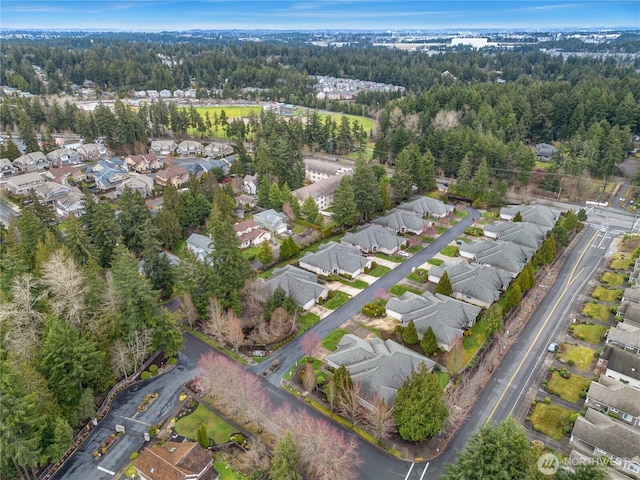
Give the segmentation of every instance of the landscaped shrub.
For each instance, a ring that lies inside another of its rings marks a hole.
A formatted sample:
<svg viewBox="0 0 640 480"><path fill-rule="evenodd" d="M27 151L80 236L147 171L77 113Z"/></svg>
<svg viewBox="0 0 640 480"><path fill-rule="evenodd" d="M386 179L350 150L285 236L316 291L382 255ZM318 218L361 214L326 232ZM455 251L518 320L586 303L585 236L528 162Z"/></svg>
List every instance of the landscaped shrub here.
<svg viewBox="0 0 640 480"><path fill-rule="evenodd" d="M172 357L168 359L167 363L171 365L173 365L177 363L177 357Z"/></svg>
<svg viewBox="0 0 640 480"><path fill-rule="evenodd" d="M551 401L550 397L545 397L544 399L544 403L546 404L550 404L551 402Z"/></svg>
<svg viewBox="0 0 640 480"><path fill-rule="evenodd" d="M132 461L138 458L139 454L138 452L134 452L129 456L129 460L133 460Z"/></svg>
<svg viewBox="0 0 640 480"><path fill-rule="evenodd" d="M153 375L157 374L158 370L158 366L155 364L151 364L149 368L150 373Z"/></svg>
<svg viewBox="0 0 640 480"><path fill-rule="evenodd" d="M373 317L377 317L386 316L386 309L383 303L379 300L375 300L367 304L361 309L362 313L368 316Z"/></svg>
<svg viewBox="0 0 640 480"><path fill-rule="evenodd" d="M143 371L141 375L141 380L146 380L150 378L151 378L152 374L148 371Z"/></svg>

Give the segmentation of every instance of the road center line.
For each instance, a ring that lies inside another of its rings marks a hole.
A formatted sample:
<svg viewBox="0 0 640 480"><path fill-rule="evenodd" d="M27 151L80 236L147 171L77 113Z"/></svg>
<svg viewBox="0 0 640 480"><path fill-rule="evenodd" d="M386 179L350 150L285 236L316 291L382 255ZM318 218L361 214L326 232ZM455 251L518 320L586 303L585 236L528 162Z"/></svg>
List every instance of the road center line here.
<svg viewBox="0 0 640 480"><path fill-rule="evenodd" d="M563 298L568 288L567 284L547 317L539 329L537 334L522 358L515 371L505 386L502 392L490 413L485 423L488 424L491 420L514 380L515 379L542 333L545 327L550 320L559 304ZM588 249L589 248L585 248L576 263L569 277L572 282L574 278L574 273ZM598 231L596 231L588 243L592 242L598 233Z"/></svg>

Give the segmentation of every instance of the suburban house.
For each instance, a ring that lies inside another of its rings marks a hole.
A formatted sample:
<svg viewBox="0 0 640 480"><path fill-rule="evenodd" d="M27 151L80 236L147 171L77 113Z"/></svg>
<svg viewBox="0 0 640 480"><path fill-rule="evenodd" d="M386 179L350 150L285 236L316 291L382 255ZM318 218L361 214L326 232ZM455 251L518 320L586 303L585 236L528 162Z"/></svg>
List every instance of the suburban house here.
<svg viewBox="0 0 640 480"><path fill-rule="evenodd" d="M99 158L108 154L107 148L100 144L92 143L80 145L76 150L80 158L84 161L94 161L99 159Z"/></svg>
<svg viewBox="0 0 640 480"><path fill-rule="evenodd" d="M408 210L392 209L385 214L384 216L373 219L371 223L391 229L397 234L408 233L412 233L418 235L424 235L433 224L432 222L422 218L420 215Z"/></svg>
<svg viewBox="0 0 640 480"><path fill-rule="evenodd" d="M356 230L356 232L345 234L341 240L342 244L354 246L364 253L384 253L390 255L394 255L404 246L408 244L408 240L402 237L398 237L390 230L384 227L377 225L368 224Z"/></svg>
<svg viewBox="0 0 640 480"><path fill-rule="evenodd" d="M80 164L82 160L76 151L68 148L62 148L51 151L45 156L51 163L52 165L57 166Z"/></svg>
<svg viewBox="0 0 640 480"><path fill-rule="evenodd" d="M253 246L259 246L262 242L271 240L271 233L265 230L260 228L258 224L253 220L248 220L236 223L233 227L240 244L240 248L244 249Z"/></svg>
<svg viewBox="0 0 640 480"><path fill-rule="evenodd" d="M230 145L223 143L217 142L213 142L204 147L204 155L208 157L223 157L229 155L233 153L233 149Z"/></svg>
<svg viewBox="0 0 640 480"><path fill-rule="evenodd" d="M71 187L67 185L64 185L54 182L47 181L42 184L34 187L34 191L36 194L40 202L46 204L53 202L55 198L68 194L71 190Z"/></svg>
<svg viewBox="0 0 640 480"><path fill-rule="evenodd" d="M328 365L334 368L339 368L342 364L348 370L353 381L361 384L360 399L366 407L376 396L384 399L387 405L392 406L397 392L407 378L425 364L430 371L438 364L418 353L391 340L383 340L376 337L368 342L353 334L345 334L339 342L336 349L325 358ZM440 370L445 369L439 366Z"/></svg>
<svg viewBox="0 0 640 480"><path fill-rule="evenodd" d="M606 457L610 459L610 466L627 474L640 475L640 430L632 427L592 408L588 408L584 417L579 415L576 420L570 438L569 446L575 450L592 457Z"/></svg>
<svg viewBox="0 0 640 480"><path fill-rule="evenodd" d="M638 283L638 279L640 276L640 257L638 257L635 261L632 272L629 277L628 281L628 285L634 285Z"/></svg>
<svg viewBox="0 0 640 480"><path fill-rule="evenodd" d="M545 162L550 162L555 154L558 152L558 149L552 145L545 143L538 143L533 147L537 160Z"/></svg>
<svg viewBox="0 0 640 480"><path fill-rule="evenodd" d="M520 213L523 222L532 223L536 224L543 228L550 229L554 227L560 216L560 212L552 208L545 206L535 204L537 205L519 205L501 208L500 213L500 219L512 221L516 214Z"/></svg>
<svg viewBox="0 0 640 480"><path fill-rule="evenodd" d="M149 196L153 193L154 186L152 178L145 175L133 174L126 178L116 186L115 194L118 198L123 193L126 188L128 188L134 192L138 192L145 198Z"/></svg>
<svg viewBox="0 0 640 480"><path fill-rule="evenodd" d="M302 204L308 197L312 197L316 204L321 211L330 207L334 201L334 194L340 185L340 183L345 174L340 174L310 184L292 191L292 195Z"/></svg>
<svg viewBox="0 0 640 480"><path fill-rule="evenodd" d="M32 189L44 184L45 181L41 175L35 172L12 176L6 181L6 187L11 194L20 195L28 193Z"/></svg>
<svg viewBox="0 0 640 480"><path fill-rule="evenodd" d="M299 264L300 267L320 275L327 276L331 274L338 275L347 275L355 277L363 273L365 269L371 268L371 259L362 256L357 248L333 242L329 242L320 246L316 252L308 252L300 259Z"/></svg>
<svg viewBox="0 0 640 480"><path fill-rule="evenodd" d="M250 208L254 208L257 204L257 199L253 196L252 196L245 194L241 194L235 197L236 205L239 207Z"/></svg>
<svg viewBox="0 0 640 480"><path fill-rule="evenodd" d="M325 286L317 283L317 276L312 273L290 265L279 268L273 269L273 275L264 281L269 290L270 296L279 287L283 289L286 293L294 299L299 306L306 310L310 308L322 298L322 302L328 298L329 289Z"/></svg>
<svg viewBox="0 0 640 480"><path fill-rule="evenodd" d="M12 174L14 170L13 165L9 159L7 158L3 158L1 159L0 160L0 178L8 176Z"/></svg>
<svg viewBox="0 0 640 480"><path fill-rule="evenodd" d="M318 182L340 174L348 173L352 174L353 170L336 162L332 162L311 158L307 158L304 160L305 170L305 178L312 183Z"/></svg>
<svg viewBox="0 0 640 480"><path fill-rule="evenodd" d="M86 173L89 176L93 176L96 187L100 190L108 190L115 187L121 182L129 177L127 166L124 161L116 158L112 158L110 159L102 160L92 167L87 168Z"/></svg>
<svg viewBox="0 0 640 480"><path fill-rule="evenodd" d="M161 170L157 172L155 177L155 181L158 185L165 186L170 184L175 187L178 187L188 182L190 177L189 172L185 166L181 166L179 167L172 167Z"/></svg>
<svg viewBox="0 0 640 480"><path fill-rule="evenodd" d="M640 355L611 345L607 345L600 357L597 364L597 372L601 372L604 370L605 375L609 377L623 382L624 383L640 389Z"/></svg>
<svg viewBox="0 0 640 480"><path fill-rule="evenodd" d="M192 174L199 178L201 176L205 173L217 168L221 171L223 175L228 175L230 168L230 163L225 159L196 159L198 160L187 165L186 166Z"/></svg>
<svg viewBox="0 0 640 480"><path fill-rule="evenodd" d="M44 177L57 183L66 184L68 179L71 179L75 181L82 181L86 179L86 175L82 173L82 172L79 168L66 165L61 167L55 168L48 170L44 173Z"/></svg>
<svg viewBox="0 0 640 480"><path fill-rule="evenodd" d="M130 171L134 171L138 173L145 173L159 170L165 165L154 153L148 153L150 154L134 155L125 156L125 163L127 164Z"/></svg>
<svg viewBox="0 0 640 480"><path fill-rule="evenodd" d="M388 300L386 307L387 315L399 320L404 326L413 320L420 338L431 326L439 346L448 351L452 348L457 339L462 337L465 330L473 326L481 310L480 307L439 294L432 294L428 290L420 295L410 292L405 292L399 297L394 297Z"/></svg>
<svg viewBox="0 0 640 480"><path fill-rule="evenodd" d="M624 322L618 322L615 326L610 329L606 339L606 343L612 345L619 347L636 354L640 355L640 327Z"/></svg>
<svg viewBox="0 0 640 480"><path fill-rule="evenodd" d="M626 303L631 303L640 304L640 286L632 286L625 289L621 298L621 302Z"/></svg>
<svg viewBox="0 0 640 480"><path fill-rule="evenodd" d="M199 142L191 140L184 140L178 144L176 152L181 155L189 155L194 156L199 155L203 153L203 145Z"/></svg>
<svg viewBox="0 0 640 480"><path fill-rule="evenodd" d="M616 314L618 316L622 316L624 324L640 327L640 304L633 302L623 302L618 308Z"/></svg>
<svg viewBox="0 0 640 480"><path fill-rule="evenodd" d="M49 167L50 163L43 152L33 152L31 153L25 154L13 160L12 164L15 171L20 172L29 172L43 170Z"/></svg>
<svg viewBox="0 0 640 480"><path fill-rule="evenodd" d="M141 479L146 480L217 480L220 476L213 466L213 458L210 451L203 448L196 442L178 442L168 441L164 445L144 448L134 463L134 468Z"/></svg>
<svg viewBox="0 0 640 480"><path fill-rule="evenodd" d="M205 263L209 263L209 256L213 249L211 245L211 241L210 237L195 233L192 233L188 238L186 242L187 248L195 255L197 259Z"/></svg>
<svg viewBox="0 0 640 480"><path fill-rule="evenodd" d="M640 394L640 390L603 375L601 375L598 382L592 382L588 391L584 406L596 409L606 414L615 414L621 420L636 428L640 428L640 402L638 401Z"/></svg>
<svg viewBox="0 0 640 480"><path fill-rule="evenodd" d="M568 466L569 465L574 466L587 464L591 464L593 461L592 457L572 449L566 462ZM630 477L607 466L605 469L607 476L607 480L629 480Z"/></svg>
<svg viewBox="0 0 640 480"><path fill-rule="evenodd" d="M440 266L432 266L428 273L428 281L438 283L446 270L452 286L452 297L481 307L486 308L499 299L502 292L506 290L513 277L507 272L489 266L463 262L458 264L449 265L445 263Z"/></svg>
<svg viewBox="0 0 640 480"><path fill-rule="evenodd" d="M271 233L276 235L285 233L288 228L288 220L287 216L272 209L270 209L254 214L253 218L260 227L270 231Z"/></svg>
<svg viewBox="0 0 640 480"><path fill-rule="evenodd" d="M246 175L243 180L243 191L250 195L257 195L257 190L258 184L257 177L253 175Z"/></svg>
<svg viewBox="0 0 640 480"><path fill-rule="evenodd" d="M545 240L547 230L534 223L522 222L493 222L483 226L483 234L487 237L497 240L513 243L527 249L531 252L536 252Z"/></svg>
<svg viewBox="0 0 640 480"><path fill-rule="evenodd" d="M174 153L177 147L176 141L171 140L156 140L151 142L151 146L149 152L149 153L164 156L169 155Z"/></svg>
<svg viewBox="0 0 640 480"><path fill-rule="evenodd" d="M72 215L79 217L85 213L86 195L76 188L72 188L71 191L64 195L55 198L53 202L55 213L61 217L66 218Z"/></svg>
<svg viewBox="0 0 640 480"><path fill-rule="evenodd" d="M421 196L408 202L403 203L398 206L399 209L411 211L423 217L430 218L442 218L453 212L454 208L452 205L448 205L441 201L427 196Z"/></svg>
<svg viewBox="0 0 640 480"><path fill-rule="evenodd" d="M500 240L488 240L482 241L474 240L469 243L462 242L459 247L459 253L461 257L469 259L480 265L489 265L511 273L512 277L517 276L531 258L535 252L528 248L522 247L514 243L507 242Z"/></svg>

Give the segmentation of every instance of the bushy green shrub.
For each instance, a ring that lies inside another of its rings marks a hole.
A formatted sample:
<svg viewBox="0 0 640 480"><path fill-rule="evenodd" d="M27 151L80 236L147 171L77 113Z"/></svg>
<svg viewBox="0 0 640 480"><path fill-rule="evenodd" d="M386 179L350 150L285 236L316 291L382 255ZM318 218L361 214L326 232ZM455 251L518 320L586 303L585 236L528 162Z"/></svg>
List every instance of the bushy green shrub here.
<svg viewBox="0 0 640 480"><path fill-rule="evenodd" d="M386 316L386 308L381 302L377 301L373 301L365 305L362 309L362 313L368 316L373 317L377 317Z"/></svg>
<svg viewBox="0 0 640 480"><path fill-rule="evenodd" d="M154 375L158 372L158 366L155 364L153 364L149 366L149 370L153 376Z"/></svg>
<svg viewBox="0 0 640 480"><path fill-rule="evenodd" d="M171 365L173 365L177 363L177 357L172 357L168 359L167 363Z"/></svg>
<svg viewBox="0 0 640 480"><path fill-rule="evenodd" d="M131 454L128 459L132 461L138 458L139 454L137 451L132 453Z"/></svg>
<svg viewBox="0 0 640 480"><path fill-rule="evenodd" d="M141 380L148 380L153 375L148 371L143 371L141 375Z"/></svg>

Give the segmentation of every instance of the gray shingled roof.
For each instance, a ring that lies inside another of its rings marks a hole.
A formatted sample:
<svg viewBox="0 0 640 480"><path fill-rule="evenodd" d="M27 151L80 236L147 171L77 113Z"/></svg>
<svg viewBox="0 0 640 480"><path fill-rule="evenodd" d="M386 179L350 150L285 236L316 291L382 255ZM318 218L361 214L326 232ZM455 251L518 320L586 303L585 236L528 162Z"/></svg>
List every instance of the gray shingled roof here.
<svg viewBox="0 0 640 480"><path fill-rule="evenodd" d="M391 250L397 247L401 247L406 241L404 238L396 236L393 232L386 228L376 225L368 224L353 233L348 233L343 236L342 241L348 244L359 246L361 249L371 251L374 246Z"/></svg>
<svg viewBox="0 0 640 480"><path fill-rule="evenodd" d="M560 215L559 211L543 205L515 205L517 206L503 207L500 211L500 217L503 218L507 217L512 218L519 212L520 212L523 222L533 223L545 228L553 228Z"/></svg>
<svg viewBox="0 0 640 480"><path fill-rule="evenodd" d="M572 433L572 436L590 445L600 448L605 451L620 458L632 460L640 460L640 429L636 429L627 425L593 409L588 408L585 417L579 416L575 423Z"/></svg>
<svg viewBox="0 0 640 480"><path fill-rule="evenodd" d="M476 263L490 265L512 273L515 277L522 270L533 254L533 250L516 244L499 240L475 240L469 243L462 243L459 248L461 253L464 252L474 255Z"/></svg>
<svg viewBox="0 0 640 480"><path fill-rule="evenodd" d="M622 323L618 323L615 327L610 329L608 335L608 341L615 342L640 348L640 327L624 322Z"/></svg>
<svg viewBox="0 0 640 480"><path fill-rule="evenodd" d="M189 249L203 262L207 260L207 256L210 254L213 249L211 245L211 241L210 237L194 233L188 237L186 242Z"/></svg>
<svg viewBox="0 0 640 480"><path fill-rule="evenodd" d="M508 286L512 278L510 274L487 265L468 264L463 262L455 265L444 264L440 266L434 266L429 270L429 274L440 278L445 270L448 275L454 292L458 292L481 300L485 302L492 303L500 298L501 291L505 290Z"/></svg>
<svg viewBox="0 0 640 480"><path fill-rule="evenodd" d="M360 382L362 387L361 396L365 399L370 400L377 396L383 398L387 405L393 405L397 390L412 373L418 370L421 364L425 364L430 371L437 363L391 340L384 341L376 337L369 343L352 334L346 334L340 341L335 351L326 357L327 361L337 365L344 365L349 372L354 382Z"/></svg>
<svg viewBox="0 0 640 480"><path fill-rule="evenodd" d="M457 338L462 337L464 326L472 326L482 308L439 294L434 294L426 290L421 296L411 292L406 292L398 298L391 298L387 303L386 308L387 312L394 312L402 316L402 322L406 323L413 320L420 337L426 332L429 326L433 329L439 344L449 347Z"/></svg>
<svg viewBox="0 0 640 480"><path fill-rule="evenodd" d="M624 310L624 323L634 325L632 326L640 327L640 304L630 302L626 302L626 303L622 305L626 305L626 308Z"/></svg>
<svg viewBox="0 0 640 480"><path fill-rule="evenodd" d="M343 171L345 167L341 164L337 162L329 162L317 159L311 158L306 158L304 161L305 166L305 170L316 172L320 173L325 175L334 176L338 174L338 172Z"/></svg>
<svg viewBox="0 0 640 480"><path fill-rule="evenodd" d="M426 196L422 196L408 202L403 203L398 206L399 209L412 211L424 217L435 217L439 218L444 216L453 211L454 207L450 205L446 204L439 200Z"/></svg>
<svg viewBox="0 0 640 480"><path fill-rule="evenodd" d="M272 276L265 280L265 283L268 287L271 295L275 291L278 286L284 289L287 294L292 297L301 307L312 300L316 301L319 297L327 295L328 289L324 286L317 283L317 276L312 273L290 265L286 266L278 269L274 269Z"/></svg>
<svg viewBox="0 0 640 480"><path fill-rule="evenodd" d="M640 285L637 285L626 288L623 293L623 300L629 301L631 302L640 303Z"/></svg>
<svg viewBox="0 0 640 480"><path fill-rule="evenodd" d="M328 242L320 247L315 253L311 252L307 252L299 262L304 263L320 269L330 274L335 268L347 272L355 272L364 268L370 261L362 256L357 248L335 242Z"/></svg>
<svg viewBox="0 0 640 480"><path fill-rule="evenodd" d="M482 226L486 236L487 232L497 234L497 239L513 243L537 251L544 241L547 229L533 223L523 222L495 222Z"/></svg>
<svg viewBox="0 0 640 480"><path fill-rule="evenodd" d="M619 373L640 381L640 355L630 352L624 350L615 346L607 345L600 357L608 360L607 368Z"/></svg>
<svg viewBox="0 0 640 480"><path fill-rule="evenodd" d="M300 188L291 192L301 203L307 198L312 197L315 201L318 196L327 196L333 194L338 188L342 179L346 174L338 174Z"/></svg>
<svg viewBox="0 0 640 480"><path fill-rule="evenodd" d="M633 387L624 384L617 380L601 375L598 382L592 382L587 394L589 399L600 403L607 406L610 406L635 417L640 417L640 391Z"/></svg>
<svg viewBox="0 0 640 480"><path fill-rule="evenodd" d="M387 212L384 216L374 219L372 223L386 227L398 232L404 230L412 232L421 232L423 229L431 226L432 222L424 219L418 214L409 210L394 209Z"/></svg>

